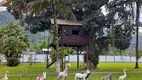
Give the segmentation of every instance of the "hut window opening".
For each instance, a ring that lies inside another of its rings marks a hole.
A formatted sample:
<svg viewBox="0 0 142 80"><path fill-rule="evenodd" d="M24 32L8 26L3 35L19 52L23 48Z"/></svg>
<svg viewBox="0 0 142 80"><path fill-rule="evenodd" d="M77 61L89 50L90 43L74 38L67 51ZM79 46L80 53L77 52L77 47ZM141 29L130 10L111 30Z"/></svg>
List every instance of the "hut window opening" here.
<svg viewBox="0 0 142 80"><path fill-rule="evenodd" d="M72 35L79 35L79 30L72 30Z"/></svg>

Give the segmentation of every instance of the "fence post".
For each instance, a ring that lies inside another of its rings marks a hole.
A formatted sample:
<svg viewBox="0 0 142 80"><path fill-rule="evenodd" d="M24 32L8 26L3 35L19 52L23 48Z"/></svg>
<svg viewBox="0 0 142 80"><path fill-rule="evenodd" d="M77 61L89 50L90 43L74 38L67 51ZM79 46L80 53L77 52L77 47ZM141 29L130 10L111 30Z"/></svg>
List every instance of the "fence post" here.
<svg viewBox="0 0 142 80"><path fill-rule="evenodd" d="M114 64L115 62L115 54L114 56Z"/></svg>
<svg viewBox="0 0 142 80"><path fill-rule="evenodd" d="M105 62L107 62L107 56L105 54Z"/></svg>
<svg viewBox="0 0 142 80"><path fill-rule="evenodd" d="M122 61L123 63L123 56L121 54Z"/></svg>
<svg viewBox="0 0 142 80"><path fill-rule="evenodd" d="M68 55L68 61L70 61L70 55Z"/></svg>
<svg viewBox="0 0 142 80"><path fill-rule="evenodd" d="M79 68L79 52L77 52L77 68Z"/></svg>
<svg viewBox="0 0 142 80"><path fill-rule="evenodd" d="M24 54L22 57L22 63L24 63Z"/></svg>
<svg viewBox="0 0 142 80"><path fill-rule="evenodd" d="M34 63L36 63L36 54L34 54Z"/></svg>
<svg viewBox="0 0 142 80"><path fill-rule="evenodd" d="M126 53L125 55L125 63L126 61Z"/></svg>
<svg viewBox="0 0 142 80"><path fill-rule="evenodd" d="M130 63L131 61L131 55L130 57Z"/></svg>
<svg viewBox="0 0 142 80"><path fill-rule="evenodd" d="M44 63L48 62L47 61L47 53L42 55L44 55Z"/></svg>

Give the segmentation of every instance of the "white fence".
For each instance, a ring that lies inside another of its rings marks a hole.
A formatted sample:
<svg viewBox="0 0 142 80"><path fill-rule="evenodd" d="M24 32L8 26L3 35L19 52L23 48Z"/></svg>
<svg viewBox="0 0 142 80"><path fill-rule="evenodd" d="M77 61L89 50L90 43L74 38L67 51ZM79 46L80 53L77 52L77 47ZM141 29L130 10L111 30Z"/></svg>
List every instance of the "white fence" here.
<svg viewBox="0 0 142 80"><path fill-rule="evenodd" d="M114 56L110 56L100 55L99 57L99 61L102 62L136 62L136 60L135 56L120 56L122 55ZM142 56L139 60L139 62L142 62Z"/></svg>
<svg viewBox="0 0 142 80"><path fill-rule="evenodd" d="M99 55L99 62L135 62L136 60L135 56L123 56L119 55L117 56L103 55ZM46 62L47 60L47 54L32 54L33 60L35 63L38 62ZM77 55L73 54L74 55L70 55L65 58L67 60L71 62L77 62ZM32 55L23 55L20 59L21 62L24 63L28 62L30 60L28 58ZM79 61L82 62L84 61L84 56L83 55L79 55L78 58ZM3 62L5 62L6 61L4 57L1 57ZM142 56L139 60L139 62L142 62ZM50 57L48 57L49 61L51 61Z"/></svg>

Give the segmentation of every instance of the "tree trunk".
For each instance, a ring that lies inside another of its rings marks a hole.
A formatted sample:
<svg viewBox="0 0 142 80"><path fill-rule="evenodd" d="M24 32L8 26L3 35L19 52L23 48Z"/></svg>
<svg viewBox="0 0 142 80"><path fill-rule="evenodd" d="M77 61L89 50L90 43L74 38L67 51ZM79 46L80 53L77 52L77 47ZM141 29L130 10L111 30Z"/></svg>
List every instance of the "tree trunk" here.
<svg viewBox="0 0 142 80"><path fill-rule="evenodd" d="M79 50L77 50L77 68L79 68Z"/></svg>
<svg viewBox="0 0 142 80"><path fill-rule="evenodd" d="M136 22L135 20L136 26L136 49L135 47L136 51L135 49L136 53L136 61L135 68L139 68L138 61L139 57L138 52L139 48L138 50L139 44L138 46L139 40L139 36L138 38L139 34L138 30L139 26L139 21L140 11L139 7L140 8L139 0L137 0L136 5Z"/></svg>
<svg viewBox="0 0 142 80"><path fill-rule="evenodd" d="M89 67L88 56L89 52L90 53L88 49L90 48L88 48L89 46L87 44L86 48L86 52L87 52L84 57L86 59L84 60L86 64L86 69L90 68Z"/></svg>
<svg viewBox="0 0 142 80"><path fill-rule="evenodd" d="M111 27L112 27L111 33L112 37L112 49L114 54L114 52L115 48L114 50L115 44L115 31L114 33L115 29L113 24Z"/></svg>
<svg viewBox="0 0 142 80"><path fill-rule="evenodd" d="M57 73L57 76L60 71L60 58L57 57L56 62L56 75Z"/></svg>
<svg viewBox="0 0 142 80"><path fill-rule="evenodd" d="M96 52L96 48L95 43L96 45L95 41L95 37L93 36L94 37L90 37L90 45L88 47L89 52L88 50L89 54L87 55L90 56L97 54ZM88 62L88 68L97 68L97 64L96 63L98 62L95 62L89 59Z"/></svg>
<svg viewBox="0 0 142 80"><path fill-rule="evenodd" d="M60 71L60 58L59 47L58 34L58 27L57 22L56 9L56 4L55 0L53 2L53 12L54 26L54 39L55 43L54 41L56 48L56 73L57 75Z"/></svg>

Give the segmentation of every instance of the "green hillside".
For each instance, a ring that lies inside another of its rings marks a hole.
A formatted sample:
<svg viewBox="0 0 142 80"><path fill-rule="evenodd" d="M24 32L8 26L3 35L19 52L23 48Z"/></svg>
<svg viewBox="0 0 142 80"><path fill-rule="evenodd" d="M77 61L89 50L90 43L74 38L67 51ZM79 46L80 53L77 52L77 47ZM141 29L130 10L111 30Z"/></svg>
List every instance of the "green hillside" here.
<svg viewBox="0 0 142 80"><path fill-rule="evenodd" d="M44 39L46 39L47 40L49 35L48 31L42 32L36 33L38 34L33 34L28 31L25 31L24 33L29 35L30 39L31 42L35 43L39 42ZM5 25L11 21L17 22L19 21L16 21L12 15L6 11L2 11L1 13L0 11L0 27L4 26Z"/></svg>
<svg viewBox="0 0 142 80"><path fill-rule="evenodd" d="M1 27L10 22L10 21L14 21L15 22L16 21L12 15L6 11L2 11L1 13L0 11L0 27Z"/></svg>

